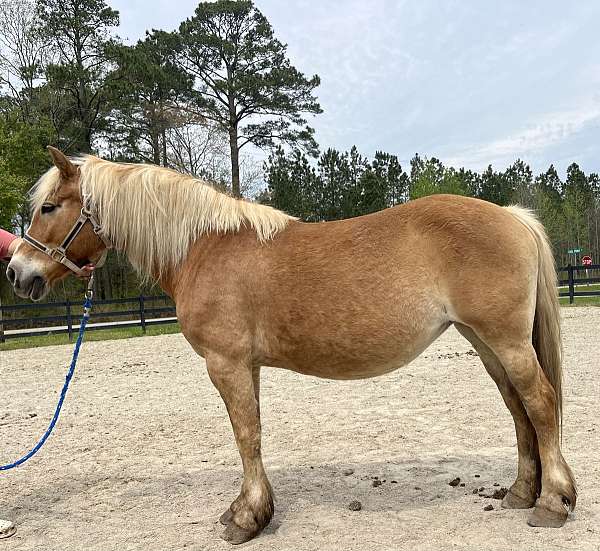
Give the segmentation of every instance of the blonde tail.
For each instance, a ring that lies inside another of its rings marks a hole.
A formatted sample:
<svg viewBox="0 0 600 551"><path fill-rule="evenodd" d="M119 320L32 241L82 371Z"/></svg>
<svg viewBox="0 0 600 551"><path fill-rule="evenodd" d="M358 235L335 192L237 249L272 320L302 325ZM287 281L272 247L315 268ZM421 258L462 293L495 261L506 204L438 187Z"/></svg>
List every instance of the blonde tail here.
<svg viewBox="0 0 600 551"><path fill-rule="evenodd" d="M562 407L563 403L562 384L562 345L560 321L560 310L557 289L557 276L554 258L544 227L531 211L517 206L510 206L506 208L530 230L536 241L538 249L538 274L537 295L532 340L540 364L544 373L554 389L556 397L556 411L557 421L562 429Z"/></svg>

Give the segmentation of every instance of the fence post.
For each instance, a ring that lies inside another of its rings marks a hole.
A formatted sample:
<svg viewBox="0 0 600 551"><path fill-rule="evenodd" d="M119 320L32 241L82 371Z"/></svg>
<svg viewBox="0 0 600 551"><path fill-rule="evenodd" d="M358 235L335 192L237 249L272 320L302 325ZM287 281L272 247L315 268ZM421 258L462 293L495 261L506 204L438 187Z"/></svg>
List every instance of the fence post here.
<svg viewBox="0 0 600 551"><path fill-rule="evenodd" d="M573 304L574 302L574 284L573 267L570 263L567 268L568 270L568 274L569 296L569 304Z"/></svg>
<svg viewBox="0 0 600 551"><path fill-rule="evenodd" d="M66 309L67 325L69 342L72 342L72 321L71 304L69 299L67 299L66 304Z"/></svg>
<svg viewBox="0 0 600 551"><path fill-rule="evenodd" d="M139 299L140 317L141 325L143 333L146 333L146 325L144 308L145 304L143 295L139 295Z"/></svg>

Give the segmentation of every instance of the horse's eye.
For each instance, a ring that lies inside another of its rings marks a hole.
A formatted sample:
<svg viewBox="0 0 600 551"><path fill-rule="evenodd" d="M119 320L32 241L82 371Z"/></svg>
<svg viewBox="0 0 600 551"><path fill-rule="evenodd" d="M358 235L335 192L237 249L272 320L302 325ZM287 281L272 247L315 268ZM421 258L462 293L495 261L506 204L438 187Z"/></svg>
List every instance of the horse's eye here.
<svg viewBox="0 0 600 551"><path fill-rule="evenodd" d="M56 207L56 205L51 204L47 203L42 205L41 210L42 214L46 214L52 212Z"/></svg>

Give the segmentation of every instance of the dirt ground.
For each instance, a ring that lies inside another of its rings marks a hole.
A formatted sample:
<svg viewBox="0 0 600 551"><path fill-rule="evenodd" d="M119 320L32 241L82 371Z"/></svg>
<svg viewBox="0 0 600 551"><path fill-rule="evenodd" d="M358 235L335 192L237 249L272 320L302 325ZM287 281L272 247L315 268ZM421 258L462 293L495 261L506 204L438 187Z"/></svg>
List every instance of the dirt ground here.
<svg viewBox="0 0 600 551"><path fill-rule="evenodd" d="M500 501L473 494L473 490L485 487L484 494L512 483L516 470L516 448L511 417L469 344L452 328L412 364L389 375L365 381L333 382L266 368L262 378L263 445L265 464L276 495L276 514L269 528L243 549L279 550L470 549L571 549L579 551L600 549L600 308L563 308L566 364L566 390L563 450L577 477L580 493L577 509L563 529L537 529L526 526L527 512L501 510ZM75 378L55 433L37 456L18 469L0 474L0 518L12 519L19 529L14 537L0 541L0 550L222 550L231 548L218 537L222 529L216 520L237 494L242 471L225 409L198 358L180 334L84 344ZM51 417L71 354L70 345L1 353L0 435L2 464L14 459L33 445ZM347 508L354 499L362 503L360 512ZM448 484L457 476L466 486Z"/></svg>

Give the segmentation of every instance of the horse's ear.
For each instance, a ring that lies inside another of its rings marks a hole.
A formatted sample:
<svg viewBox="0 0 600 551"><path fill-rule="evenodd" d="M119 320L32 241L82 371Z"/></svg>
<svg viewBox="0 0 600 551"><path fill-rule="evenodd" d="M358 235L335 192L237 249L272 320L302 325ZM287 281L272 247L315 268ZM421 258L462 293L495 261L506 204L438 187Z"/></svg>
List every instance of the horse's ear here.
<svg viewBox="0 0 600 551"><path fill-rule="evenodd" d="M76 167L61 151L56 148L52 146L48 146L47 148L52 158L54 164L58 169L60 173L63 178L67 179L71 177L76 174Z"/></svg>

